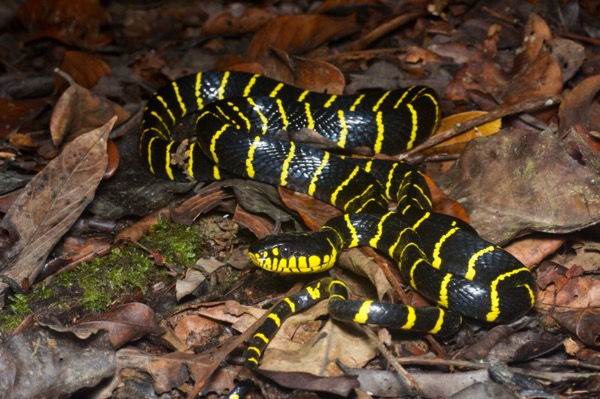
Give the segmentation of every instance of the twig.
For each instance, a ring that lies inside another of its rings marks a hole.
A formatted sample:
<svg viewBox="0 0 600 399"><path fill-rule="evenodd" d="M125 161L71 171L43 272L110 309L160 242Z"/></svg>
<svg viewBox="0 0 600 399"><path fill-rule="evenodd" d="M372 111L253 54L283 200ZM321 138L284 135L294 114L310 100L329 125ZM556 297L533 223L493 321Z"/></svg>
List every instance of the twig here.
<svg viewBox="0 0 600 399"><path fill-rule="evenodd" d="M559 104L563 98L561 94L556 96L534 99L514 104L498 106L485 114L463 122L458 123L450 128L431 137L421 144L404 153L399 155L397 159L405 159L416 153L426 149L478 126L483 124L508 115L526 112L529 112Z"/></svg>
<svg viewBox="0 0 600 399"><path fill-rule="evenodd" d="M401 15L377 27L347 47L345 51L353 51L362 50L369 46L372 43L382 37L404 25L411 21L427 14L427 12L423 10Z"/></svg>
<svg viewBox="0 0 600 399"><path fill-rule="evenodd" d="M381 353L393 368L395 369L406 384L406 387L409 391L411 395L418 395L420 391L419 385L418 383L411 374L407 372L397 360L389 351L372 330L367 326L363 325L359 325L363 331L370 339L376 343L377 347Z"/></svg>

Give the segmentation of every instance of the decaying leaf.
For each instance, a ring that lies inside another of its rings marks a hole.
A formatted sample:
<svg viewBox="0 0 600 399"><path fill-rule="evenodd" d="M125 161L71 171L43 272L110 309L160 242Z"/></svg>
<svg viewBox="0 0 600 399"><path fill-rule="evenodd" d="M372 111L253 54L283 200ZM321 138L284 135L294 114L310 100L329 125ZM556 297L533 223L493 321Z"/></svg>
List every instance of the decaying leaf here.
<svg viewBox="0 0 600 399"><path fill-rule="evenodd" d="M120 347L129 342L140 338L149 334L159 334L163 331L156 323L154 311L146 305L139 303L132 302L118 306L106 312L95 315L91 315L81 320L77 325L84 328L103 329L108 331L108 337L112 345L115 349Z"/></svg>
<svg viewBox="0 0 600 399"><path fill-rule="evenodd" d="M502 243L529 231L564 233L581 229L596 223L600 220L600 186L597 182L600 171L600 157L590 149L575 130L563 138L550 131L534 132L517 129L505 129L495 135L471 141L465 149L461 157L444 177L440 185L447 195L459 201L467 210L473 225L483 237L493 242Z"/></svg>
<svg viewBox="0 0 600 399"><path fill-rule="evenodd" d="M495 98L509 104L530 99L558 94L562 88L561 68L556 60L551 54L545 43L553 38L551 32L545 21L536 14L531 14L523 30L522 50L516 56L511 70L507 72L502 69L494 58L495 51L482 52L477 50L450 84L447 90L447 97L454 100L471 98L467 91L474 90L490 94Z"/></svg>
<svg viewBox="0 0 600 399"><path fill-rule="evenodd" d="M580 124L588 130L600 131L600 105L596 99L600 90L600 75L596 75L588 78L581 82L564 97L559 109L559 118L560 122L559 127L561 131L565 132L574 127L575 125Z"/></svg>
<svg viewBox="0 0 600 399"><path fill-rule="evenodd" d="M291 54L299 54L315 48L328 41L356 32L359 28L355 14L341 17L334 17L318 14L304 14L300 15L286 15L278 17L262 28L255 34L247 49L246 57L252 61L266 54L269 47L279 48Z"/></svg>
<svg viewBox="0 0 600 399"><path fill-rule="evenodd" d="M71 51L66 51L60 64L59 69L68 75L78 84L88 89L92 89L99 81L102 77L111 73L111 69L103 59L97 55L86 52L69 50ZM62 77L58 76L55 88L57 92L61 92L67 87L67 83Z"/></svg>
<svg viewBox="0 0 600 399"><path fill-rule="evenodd" d="M112 118L107 124L76 139L67 146L62 153L45 167L43 171L31 180L11 207L2 221L1 227L8 231L11 242L10 249L1 257L2 275L20 284L24 279L31 283L39 273L47 256L58 241L79 217L87 205L92 201L97 186L102 178L107 163L106 142L116 118Z"/></svg>
<svg viewBox="0 0 600 399"><path fill-rule="evenodd" d="M100 96L77 84L73 83L61 96L55 106L52 115L50 123L50 129L53 142L57 146L64 140L70 141L82 134L103 125L111 118L116 115L116 119L115 124L119 124L128 119L131 113L112 101Z"/></svg>
<svg viewBox="0 0 600 399"><path fill-rule="evenodd" d="M90 334L88 338L82 338L63 328L58 329L36 325L32 326L9 338L0 348L0 390L4 399L50 398L67 397L80 390L96 386L100 381L113 375L115 371L115 354L105 333Z"/></svg>
<svg viewBox="0 0 600 399"><path fill-rule="evenodd" d="M108 43L112 40L112 35L101 31L101 27L109 21L110 17L107 11L103 8L98 0L82 0L78 1L62 0L29 0L22 3L17 14L17 18L29 31L28 41L38 40L42 38L51 38L65 43L69 45L79 45L85 47L94 47Z"/></svg>
<svg viewBox="0 0 600 399"><path fill-rule="evenodd" d="M225 11L208 19L202 26L202 34L215 36L228 35L237 35L247 33L254 32L277 16L275 14L261 8L251 7L244 7L240 3L236 10L229 11Z"/></svg>
<svg viewBox="0 0 600 399"><path fill-rule="evenodd" d="M319 313L326 313L327 303L323 302L298 315L291 317L283 326L281 331L273 340L265 352L262 362L263 368L271 370L306 372L321 376L331 376L340 375L341 371L335 362L339 361L353 367L361 367L374 357L376 353L376 344L370 340L355 327L334 322L330 320L306 341L294 341L289 339L295 336L297 329L309 320L314 320ZM354 348L349 352L347 348Z"/></svg>

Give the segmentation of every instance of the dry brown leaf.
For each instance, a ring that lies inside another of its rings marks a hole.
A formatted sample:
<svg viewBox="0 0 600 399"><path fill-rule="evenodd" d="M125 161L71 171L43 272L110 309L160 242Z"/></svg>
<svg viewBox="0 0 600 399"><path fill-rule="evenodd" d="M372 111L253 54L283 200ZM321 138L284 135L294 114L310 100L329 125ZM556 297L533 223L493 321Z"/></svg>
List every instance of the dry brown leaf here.
<svg viewBox="0 0 600 399"><path fill-rule="evenodd" d="M58 68L72 78L78 84L88 89L94 88L103 76L111 74L111 69L105 61L97 55L80 51L70 50L65 52L62 60ZM68 84L63 77L57 75L55 90L60 93L66 89Z"/></svg>
<svg viewBox="0 0 600 399"><path fill-rule="evenodd" d="M597 348L600 344L600 323L598 322L600 319L600 308L586 307L575 310L571 310L560 312L555 312L553 316L562 326L577 336L585 345Z"/></svg>
<svg viewBox="0 0 600 399"><path fill-rule="evenodd" d="M568 269L550 262L546 262L538 269L538 283L542 289L537 295L536 310L549 314L563 326L576 335L587 345L596 347L600 342L599 316L600 302L600 284L598 280L582 274L583 270L576 265Z"/></svg>
<svg viewBox="0 0 600 399"><path fill-rule="evenodd" d="M336 364L338 360L342 363L351 367L361 367L376 355L376 343L372 342L361 333L357 333L356 327L349 326L329 320L321 329L305 342L296 342L291 339L307 321L312 320L327 312L327 303L323 302L310 309L289 319L283 325L281 330L273 339L266 351L261 363L261 368L270 370L306 372L321 376L334 376L341 375L341 371ZM348 351L348 347L354 350Z"/></svg>
<svg viewBox="0 0 600 399"><path fill-rule="evenodd" d="M576 131L572 131L564 138L550 131L534 132L517 129L505 129L497 134L471 141L464 150L459 161L444 176L440 186L449 197L457 199L467 210L472 224L482 236L492 242L501 243L530 231L564 233L578 230L594 224L600 221L600 186L597 182L600 171L600 157L591 150Z"/></svg>
<svg viewBox="0 0 600 399"><path fill-rule="evenodd" d="M112 118L107 124L76 139L68 145L60 155L52 161L36 176L28 183L17 200L13 204L2 221L1 227L8 231L10 243L7 253L0 254L0 263L3 269L2 274L20 284L25 280L29 283L33 282L43 266L46 258L55 245L70 228L93 198L96 189L103 176L107 163L106 142L116 118Z"/></svg>
<svg viewBox="0 0 600 399"><path fill-rule="evenodd" d="M203 24L201 31L203 35L210 36L239 35L256 31L276 17L277 15L262 8L250 7L245 8L243 10L225 11L210 18Z"/></svg>
<svg viewBox="0 0 600 399"><path fill-rule="evenodd" d="M0 391L5 399L52 398L71 397L75 392L94 387L102 381L115 375L115 353L104 333L91 334L87 337L81 337L69 329L34 324L12 336L0 346Z"/></svg>
<svg viewBox="0 0 600 399"><path fill-rule="evenodd" d="M269 62L262 61L265 65L265 74L270 77L298 87L312 91L334 94L338 95L343 94L345 86L345 79L343 73L336 67L329 63L324 61L304 58L296 56L291 56L284 51L278 48L271 49L275 56L269 58Z"/></svg>
<svg viewBox="0 0 600 399"><path fill-rule="evenodd" d="M588 130L600 131L600 105L596 100L597 96L600 91L600 75L596 75L588 78L582 81L565 96L559 108L559 125L560 131L565 132L577 124L581 124Z"/></svg>
<svg viewBox="0 0 600 399"><path fill-rule="evenodd" d="M18 20L30 31L26 41L38 40L44 38L51 38L72 45L76 45L88 48L97 47L109 43L112 39L111 35L100 30L102 26L109 22L110 16L103 8L98 0L29 0L20 5L17 15Z"/></svg>
<svg viewBox="0 0 600 399"><path fill-rule="evenodd" d="M56 104L52 113L50 124L50 130L53 142L57 146L64 141L70 141L82 134L103 125L109 120L114 117L116 118L115 124L117 125L128 119L131 113L112 101L100 96L77 84L73 84L61 96Z"/></svg>
<svg viewBox="0 0 600 399"><path fill-rule="evenodd" d="M25 123L33 119L43 111L48 105L46 101L38 99L30 100L20 100L0 98L0 137L7 138L9 134L16 132Z"/></svg>
<svg viewBox="0 0 600 399"><path fill-rule="evenodd" d="M287 15L276 18L257 32L248 46L246 53L247 59L254 60L265 55L270 47L278 48L290 54L300 54L317 47L332 40L337 39L358 31L359 27L354 14L342 17L333 17L317 14L303 14L299 15Z"/></svg>
<svg viewBox="0 0 600 399"><path fill-rule="evenodd" d="M313 11L316 13L339 13L353 11L367 7L385 8L385 2L378 0L326 0Z"/></svg>
<svg viewBox="0 0 600 399"><path fill-rule="evenodd" d="M561 69L556 60L545 45L546 42L552 39L550 29L544 20L535 14L531 14L523 30L522 50L515 56L512 69L508 72L502 70L494 58L495 52L482 53L481 51L476 51L471 58L457 74L446 90L447 96L450 100L469 99L468 90L474 90L491 94L497 99L509 104L530 99L549 96L559 94L562 88L562 80Z"/></svg>
<svg viewBox="0 0 600 399"><path fill-rule="evenodd" d="M299 389L305 391L314 391L332 394L342 397L350 397L355 390L360 387L358 382L355 377L344 375L336 377L320 377L310 373L302 372L287 372L258 369L257 373L268 378L283 387L290 389Z"/></svg>
<svg viewBox="0 0 600 399"><path fill-rule="evenodd" d="M131 341L136 340L148 334L158 334L163 331L156 323L154 311L146 305L133 302L114 307L110 310L100 314L92 314L80 321L76 326L84 328L103 329L108 331L110 341L114 348L118 348Z"/></svg>

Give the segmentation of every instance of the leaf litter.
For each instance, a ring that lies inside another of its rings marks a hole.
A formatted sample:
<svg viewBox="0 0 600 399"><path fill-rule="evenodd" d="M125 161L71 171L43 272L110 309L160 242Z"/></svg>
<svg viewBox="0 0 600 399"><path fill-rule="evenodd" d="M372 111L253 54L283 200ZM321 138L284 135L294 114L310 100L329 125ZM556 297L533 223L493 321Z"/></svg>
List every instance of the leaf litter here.
<svg viewBox="0 0 600 399"><path fill-rule="evenodd" d="M138 245L156 265L175 277L175 284L157 280L153 297L123 297L110 309L64 327L44 319L44 304L31 304L36 311L0 343L5 397L67 396L83 388L96 389L97 395L117 397L134 386L140 396L168 394L172 397L193 397L197 394L222 394L232 387L239 368L234 363L248 329L294 281L245 268L232 280L227 264L244 265L244 247L266 233L300 228L302 223L314 229L335 214L329 206L282 190L265 192L234 181L192 189L193 184L158 182L137 163L136 114L152 91L176 77L201 70L226 69L258 72L312 90L340 93L355 89L426 84L436 89L448 120L441 136L410 153L410 160L421 162L446 197L436 208L468 219L484 238L509 247L538 277L537 311L512 326L483 326L472 323L449 343L381 331L378 345L354 327L327 322L323 304L290 319L264 356L262 378L253 377L270 396L281 395L281 387L347 395L399 396L418 392L424 397L446 397L460 392L496 397L516 391L526 396L545 395L592 396L598 394L598 267L600 260L596 230L599 221L598 66L593 47L600 16L590 0L566 3L481 1L474 4L412 2L411 6L373 1L326 1L316 7L286 1L264 7L243 3L201 2L120 6L89 0L71 2L28 0L12 11L18 24L2 26L0 42L7 53L21 55L4 62L20 74L6 74L0 86L3 173L28 184L3 185L0 247L5 313L21 314L26 292L52 290L52 265L72 267L120 245ZM403 293L395 272L377 253L357 250L346 254L352 270L342 272L359 297L414 298ZM209 219L203 239L208 249L203 259L166 258L164 246L144 247L137 242L164 219L190 225ZM444 143L427 153L436 141L469 129L474 129L455 144ZM51 378L39 365L52 364L53 375L62 376L68 366L77 379ZM117 145L107 150L106 140L114 122L119 127ZM398 362L393 373L384 370L378 350ZM74 79L67 89L53 71L58 66ZM229 325L246 332L230 338ZM86 363L83 356L90 353L98 366ZM402 365L411 365L409 383ZM111 376L103 390L94 386ZM112 153L106 181L107 153ZM473 109L487 112L474 119ZM65 363L54 361L59 350ZM41 343L36 352L31 342Z"/></svg>

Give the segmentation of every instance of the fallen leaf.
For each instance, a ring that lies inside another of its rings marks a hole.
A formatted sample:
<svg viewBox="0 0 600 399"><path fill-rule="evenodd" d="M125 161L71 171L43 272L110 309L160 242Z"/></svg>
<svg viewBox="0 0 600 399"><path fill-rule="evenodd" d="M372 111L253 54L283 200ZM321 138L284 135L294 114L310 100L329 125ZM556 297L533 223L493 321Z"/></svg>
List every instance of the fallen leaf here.
<svg viewBox="0 0 600 399"><path fill-rule="evenodd" d="M460 153L464 148L467 142L476 137L484 137L498 132L503 127L500 118L476 127L453 137L438 144L431 148L424 151L427 155L431 153L437 154L442 153ZM486 114L486 111L470 111L451 115L442 119L436 129L436 132L443 132L455 126L473 118Z"/></svg>
<svg viewBox="0 0 600 399"><path fill-rule="evenodd" d="M208 19L203 25L201 31L203 35L210 36L239 35L256 31L269 22L274 19L277 15L262 8L250 7L246 7L240 4L235 10L229 11L224 11ZM244 9L239 10L240 6Z"/></svg>
<svg viewBox="0 0 600 399"><path fill-rule="evenodd" d="M38 116L48 105L46 101L38 99L30 100L21 100L0 98L0 137L7 138L10 134L19 130L24 124Z"/></svg>
<svg viewBox="0 0 600 399"><path fill-rule="evenodd" d="M115 353L109 342L105 333L96 333L83 338L64 328L57 329L47 326L34 325L10 337L0 347L0 391L4 399L52 398L67 397L85 388L92 388L105 379L113 375L115 371Z"/></svg>
<svg viewBox="0 0 600 399"><path fill-rule="evenodd" d="M65 53L58 68L73 79L77 84L88 89L95 87L102 77L111 74L111 69L105 61L100 56L86 52L71 50L65 51ZM68 83L59 75L57 75L55 86L55 92L63 92L67 87Z"/></svg>
<svg viewBox="0 0 600 399"><path fill-rule="evenodd" d="M546 42L552 39L551 31L545 21L536 14L531 14L523 30L522 50L515 55L511 70L507 72L502 69L495 58L495 51L482 52L481 50L474 52L471 58L457 74L449 85L446 92L448 98L452 100L470 99L469 91L478 91L491 94L494 98L505 103L510 104L534 98L550 96L560 93L562 86L561 67L545 45Z"/></svg>
<svg viewBox="0 0 600 399"><path fill-rule="evenodd" d="M60 97L53 110L50 123L50 130L53 142L57 146L64 140L68 141L72 140L82 134L103 125L112 118L116 117L115 124L117 125L123 122L129 118L131 113L112 101L102 97L77 84L73 84Z"/></svg>
<svg viewBox="0 0 600 399"><path fill-rule="evenodd" d="M329 41L343 37L355 32L359 29L355 14L341 17L335 17L318 14L300 14L298 15L284 15L273 20L258 31L253 37L247 48L246 57L250 60L255 60L267 53L269 47L275 47L291 54L300 54L317 47Z"/></svg>
<svg viewBox="0 0 600 399"><path fill-rule="evenodd" d="M337 365L337 360L352 367L361 367L374 357L376 353L376 344L371 341L353 326L347 326L343 323L334 322L330 320L306 341L294 339L299 328L309 321L314 319L327 312L327 303L323 302L299 314L289 318L267 348L261 361L261 368L271 370L305 372L320 376L336 376L341 375L341 371ZM346 349L353 348L352 352Z"/></svg>
<svg viewBox="0 0 600 399"><path fill-rule="evenodd" d="M108 43L113 39L111 34L101 31L102 26L109 22L110 16L107 11L103 8L98 0L80 0L76 1L64 0L28 0L20 5L17 15L18 20L29 30L29 34L25 41L29 42L45 38L55 39L69 45L77 45L88 48L97 47Z"/></svg>
<svg viewBox="0 0 600 399"><path fill-rule="evenodd" d="M588 130L600 131L600 104L595 100L600 90L600 75L596 75L588 78L582 81L573 88L570 92L566 94L559 108L559 128L561 132L566 132L576 125L581 124Z"/></svg>
<svg viewBox="0 0 600 399"><path fill-rule="evenodd" d="M108 311L98 314L92 314L80 321L76 326L84 328L102 329L107 330L109 339L114 348L116 349L131 341L136 340L146 335L151 334L155 335L159 334L163 331L156 323L154 311L146 305L134 302L117 306Z"/></svg>
<svg viewBox="0 0 600 399"><path fill-rule="evenodd" d="M600 157L591 150L577 132L573 131L563 138L550 131L535 132L516 129L505 129L497 134L470 141L457 163L437 182L448 196L458 200L467 210L472 224L481 236L492 242L503 243L527 232L536 231L552 233L565 233L582 229L600 221L600 186L597 182L600 171ZM573 148L581 155L581 159L572 157Z"/></svg>
<svg viewBox="0 0 600 399"><path fill-rule="evenodd" d="M13 204L2 221L1 226L8 231L10 243L9 250L1 254L2 275L20 284L25 280L32 284L44 264L45 259L55 245L70 228L93 198L96 189L103 176L107 161L106 142L116 118L112 118L107 124L80 137L71 142L58 157L53 160L36 176L26 185L19 197Z"/></svg>
<svg viewBox="0 0 600 399"><path fill-rule="evenodd" d="M328 62L296 56L292 56L280 49L274 47L270 50L276 55L269 58L269 62L263 62L265 65L265 74L270 77L304 89L317 92L334 94L338 95L343 94L345 86L345 79L343 74L339 69Z"/></svg>

